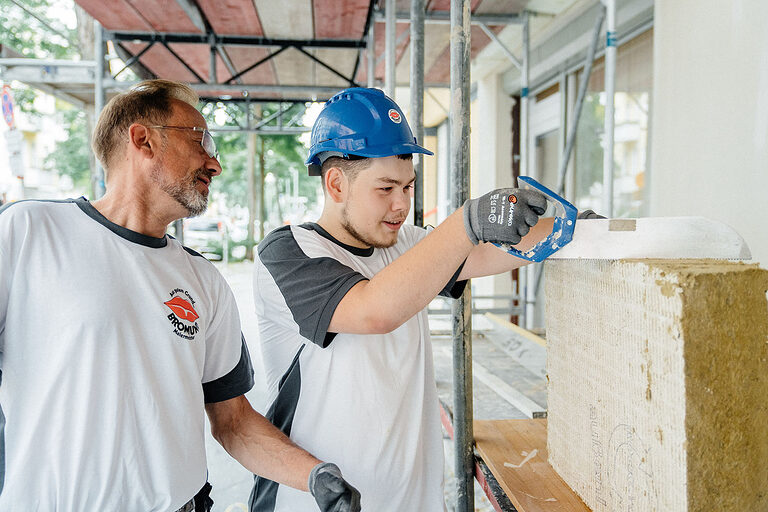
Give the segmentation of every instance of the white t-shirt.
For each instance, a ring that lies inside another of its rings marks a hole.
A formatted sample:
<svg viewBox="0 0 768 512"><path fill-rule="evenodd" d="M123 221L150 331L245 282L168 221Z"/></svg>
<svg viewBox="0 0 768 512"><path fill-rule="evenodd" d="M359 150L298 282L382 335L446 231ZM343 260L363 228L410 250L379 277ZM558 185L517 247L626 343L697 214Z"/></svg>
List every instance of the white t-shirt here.
<svg viewBox="0 0 768 512"><path fill-rule="evenodd" d="M404 224L395 245L385 249L360 249L340 243L316 224L282 227L269 234L259 245L254 278L254 294L271 407L266 416L298 444L322 460L338 464L345 478L361 492L363 511L443 512L444 508L442 438L427 315L424 309L391 333L372 335L336 334L327 331L333 312L346 293L359 281L370 278L427 235L427 230ZM251 512L286 512L319 510L311 496L257 476L251 498ZM444 289L446 295L458 296L465 283L454 284L458 271Z"/></svg>
<svg viewBox="0 0 768 512"><path fill-rule="evenodd" d="M211 264L194 252L189 252L171 237L152 238L108 222L85 198L58 202L30 201L9 204L0 214L0 405L4 419L0 449L4 464L0 465L0 511L175 511L197 493L207 480L204 435L204 402L216 402L242 395L253 386L252 371L231 289Z"/></svg>

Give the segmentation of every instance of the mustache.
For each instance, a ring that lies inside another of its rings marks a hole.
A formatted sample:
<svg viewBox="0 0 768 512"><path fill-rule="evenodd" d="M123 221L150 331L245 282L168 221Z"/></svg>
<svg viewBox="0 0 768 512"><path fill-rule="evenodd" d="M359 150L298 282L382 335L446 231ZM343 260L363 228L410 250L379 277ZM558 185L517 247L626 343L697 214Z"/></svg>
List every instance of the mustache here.
<svg viewBox="0 0 768 512"><path fill-rule="evenodd" d="M205 177L207 178L209 182L211 182L213 177L213 171L211 171L204 167L200 167L196 172L194 178L196 180L200 177Z"/></svg>

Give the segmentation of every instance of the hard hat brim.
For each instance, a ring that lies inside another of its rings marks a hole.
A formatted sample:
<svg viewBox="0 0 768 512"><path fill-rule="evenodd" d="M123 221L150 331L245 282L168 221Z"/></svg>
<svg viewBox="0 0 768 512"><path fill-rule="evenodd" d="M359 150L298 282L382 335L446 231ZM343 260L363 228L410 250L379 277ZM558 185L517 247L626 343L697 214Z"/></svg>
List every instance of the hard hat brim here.
<svg viewBox="0 0 768 512"><path fill-rule="evenodd" d="M370 146L353 151L346 152L345 154L368 158L379 158L404 154L411 154L418 153L433 156L433 152L415 143L403 143L403 144L376 146ZM315 153L305 161L305 165L321 165L318 155L323 151L321 150Z"/></svg>

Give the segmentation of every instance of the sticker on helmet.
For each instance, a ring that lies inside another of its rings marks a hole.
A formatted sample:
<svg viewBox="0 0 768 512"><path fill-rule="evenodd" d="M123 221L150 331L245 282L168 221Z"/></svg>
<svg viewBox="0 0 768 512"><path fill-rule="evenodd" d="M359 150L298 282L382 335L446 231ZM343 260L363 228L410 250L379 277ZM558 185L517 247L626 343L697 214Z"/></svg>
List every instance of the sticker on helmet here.
<svg viewBox="0 0 768 512"><path fill-rule="evenodd" d="M398 124L401 122L401 116L397 110L393 109L388 110L388 115L391 121Z"/></svg>

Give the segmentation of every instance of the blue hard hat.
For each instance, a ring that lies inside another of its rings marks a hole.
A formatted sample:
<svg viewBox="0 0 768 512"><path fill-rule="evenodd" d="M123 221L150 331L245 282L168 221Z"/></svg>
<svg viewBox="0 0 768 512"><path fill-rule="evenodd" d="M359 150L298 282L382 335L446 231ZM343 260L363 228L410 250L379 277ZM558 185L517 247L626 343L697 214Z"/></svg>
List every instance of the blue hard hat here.
<svg viewBox="0 0 768 512"><path fill-rule="evenodd" d="M417 144L405 117L397 104L380 90L372 88L348 88L338 93L328 100L314 124L311 134L309 155L305 163L309 168L309 175L320 175L321 154L327 152L339 154L343 157L354 156L373 158L405 154L419 153L433 155L429 150Z"/></svg>

